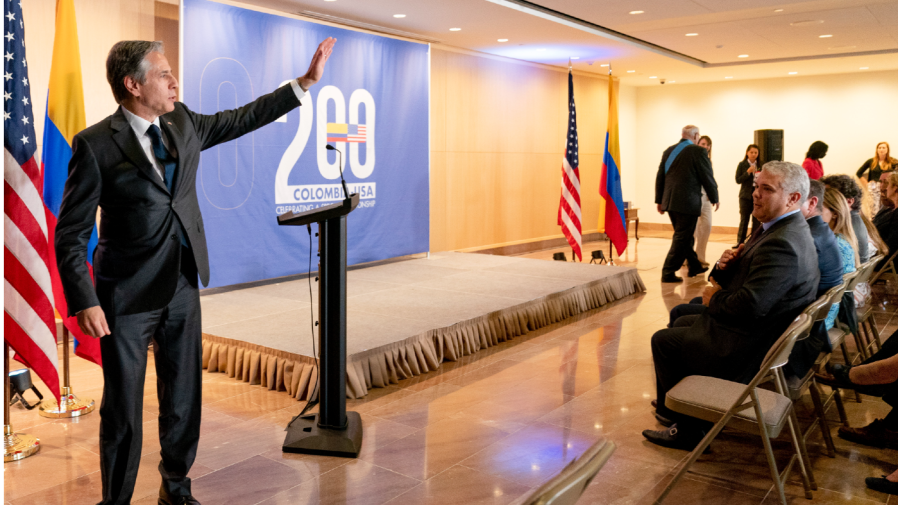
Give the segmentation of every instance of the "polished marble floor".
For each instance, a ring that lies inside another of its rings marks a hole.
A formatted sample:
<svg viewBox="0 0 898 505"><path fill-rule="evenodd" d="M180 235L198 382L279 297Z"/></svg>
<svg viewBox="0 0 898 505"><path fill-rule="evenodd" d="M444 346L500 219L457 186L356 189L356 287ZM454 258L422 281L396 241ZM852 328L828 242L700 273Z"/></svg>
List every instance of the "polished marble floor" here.
<svg viewBox="0 0 898 505"><path fill-rule="evenodd" d="M505 504L521 498L602 437L612 440L618 449L582 498L581 503L651 503L686 453L647 444L639 433L646 428L659 428L651 413L654 381L649 341L652 333L666 324L668 309L699 294L705 281L696 279L680 284L660 284L660 267L669 246L669 232L643 233L619 262L639 269L648 291L443 366L440 370L372 392L364 399L349 401L349 408L362 414L365 442L358 460L281 453L285 426L303 405L283 394L228 379L224 374L204 374L203 425L197 458L191 472L194 495L205 504L413 504L450 503ZM92 504L100 499L97 412L78 420L48 420L17 406L11 410L14 429L41 437L42 451L32 458L3 465L6 504ZM757 438L724 432L666 501L671 504L776 504L763 451ZM864 477L891 473L898 465L898 451L867 448L836 438L837 456L833 460L822 453L819 433L808 446L819 488L812 504L887 503L889 496L865 489ZM151 355L145 393L143 455L133 503L154 505L159 484L159 447L155 417L158 412ZM76 358L72 361L72 381L76 394L100 400L103 382L100 368ZM852 426L860 426L886 414L890 408L877 398L864 397L862 403L846 402ZM878 296L876 318L885 336L896 328L895 307L898 297ZM734 241L732 236L712 235L708 256L714 259ZM794 476L787 492L792 503L805 503L800 482ZM789 455L786 439L775 442L781 465ZM550 261L555 249L524 255ZM586 254L600 248L608 252L608 243L585 244Z"/></svg>

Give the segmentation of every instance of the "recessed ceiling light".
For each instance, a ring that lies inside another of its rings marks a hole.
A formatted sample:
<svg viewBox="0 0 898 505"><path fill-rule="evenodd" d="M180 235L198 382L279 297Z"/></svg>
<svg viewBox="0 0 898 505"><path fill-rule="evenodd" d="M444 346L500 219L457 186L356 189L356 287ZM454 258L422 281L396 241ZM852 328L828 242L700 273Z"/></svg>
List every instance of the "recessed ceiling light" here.
<svg viewBox="0 0 898 505"><path fill-rule="evenodd" d="M601 64L600 67L607 67L610 65L608 64Z"/></svg>
<svg viewBox="0 0 898 505"><path fill-rule="evenodd" d="M859 70L865 70L869 69L869 67L860 67Z"/></svg>
<svg viewBox="0 0 898 505"><path fill-rule="evenodd" d="M824 21L822 20L801 20L803 21L798 21L790 23L790 26L797 27L815 25L824 23Z"/></svg>
<svg viewBox="0 0 898 505"><path fill-rule="evenodd" d="M461 31L461 28L450 28L449 31Z"/></svg>
<svg viewBox="0 0 898 505"><path fill-rule="evenodd" d="M685 34L685 36L689 37L698 36L698 33L689 33Z"/></svg>
<svg viewBox="0 0 898 505"><path fill-rule="evenodd" d="M627 73L634 73L637 71L633 70L627 70Z"/></svg>
<svg viewBox="0 0 898 505"><path fill-rule="evenodd" d="M733 77L731 76L726 76L725 79L733 79Z"/></svg>
<svg viewBox="0 0 898 505"><path fill-rule="evenodd" d="M635 11L630 11L629 14L634 15L641 14L645 12L641 10L633 10Z"/></svg>
<svg viewBox="0 0 898 505"><path fill-rule="evenodd" d="M795 75L799 73L795 71L794 71L790 72L787 73L790 75Z"/></svg>
<svg viewBox="0 0 898 505"><path fill-rule="evenodd" d="M407 16L404 14L394 14L393 17L396 18L404 18Z"/></svg>
<svg viewBox="0 0 898 505"><path fill-rule="evenodd" d="M826 34L824 35L820 35L819 38L830 38L834 36L831 34Z"/></svg>
<svg viewBox="0 0 898 505"><path fill-rule="evenodd" d="M498 42L506 42L509 40L507 39L498 39Z"/></svg>
<svg viewBox="0 0 898 505"><path fill-rule="evenodd" d="M323 1L330 2L337 1L335 0L325 0Z"/></svg>
<svg viewBox="0 0 898 505"><path fill-rule="evenodd" d="M657 79L657 76L651 76L648 78L653 79Z"/></svg>
<svg viewBox="0 0 898 505"><path fill-rule="evenodd" d="M781 9L774 9L776 10L772 11L776 13L783 12L784 9L780 8Z"/></svg>
<svg viewBox="0 0 898 505"><path fill-rule="evenodd" d="M573 56L569 58L573 60L577 60L580 58L577 56Z"/></svg>
<svg viewBox="0 0 898 505"><path fill-rule="evenodd" d="M674 83L677 81L673 80L671 80L666 82L670 83Z"/></svg>
<svg viewBox="0 0 898 505"><path fill-rule="evenodd" d="M747 54L741 54L743 55L738 55L738 58L747 58L750 56Z"/></svg>

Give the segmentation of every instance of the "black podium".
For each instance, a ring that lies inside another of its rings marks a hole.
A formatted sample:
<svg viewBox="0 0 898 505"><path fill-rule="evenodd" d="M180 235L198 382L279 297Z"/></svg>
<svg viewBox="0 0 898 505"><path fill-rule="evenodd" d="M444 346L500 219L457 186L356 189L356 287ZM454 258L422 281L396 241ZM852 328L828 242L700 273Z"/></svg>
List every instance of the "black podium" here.
<svg viewBox="0 0 898 505"><path fill-rule="evenodd" d="M360 415L356 412L346 412L346 269L347 248L346 239L346 216L358 206L360 196L356 193L339 203L320 207L311 211L296 214L289 212L278 217L278 225L302 226L319 223L319 331L320 353L320 413L294 419L287 427L287 434L283 447L284 452L356 457L361 447L362 435L362 425Z"/></svg>

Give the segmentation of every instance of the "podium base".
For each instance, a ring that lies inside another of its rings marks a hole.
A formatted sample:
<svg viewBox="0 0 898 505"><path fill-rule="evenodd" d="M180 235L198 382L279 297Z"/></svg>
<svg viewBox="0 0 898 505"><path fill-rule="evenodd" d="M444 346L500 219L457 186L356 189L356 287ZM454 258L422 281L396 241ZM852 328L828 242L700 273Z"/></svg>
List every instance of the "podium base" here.
<svg viewBox="0 0 898 505"><path fill-rule="evenodd" d="M347 428L343 430L324 428L318 427L318 414L309 415L294 420L288 427L286 431L288 432L283 445L283 452L334 456L356 458L361 448L362 436L362 423L360 415L356 412L346 412L347 418Z"/></svg>

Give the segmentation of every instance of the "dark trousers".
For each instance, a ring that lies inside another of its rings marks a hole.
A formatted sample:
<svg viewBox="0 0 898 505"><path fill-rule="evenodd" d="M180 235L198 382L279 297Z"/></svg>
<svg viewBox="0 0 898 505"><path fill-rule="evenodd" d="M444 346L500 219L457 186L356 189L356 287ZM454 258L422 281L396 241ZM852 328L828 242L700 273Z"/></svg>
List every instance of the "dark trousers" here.
<svg viewBox="0 0 898 505"><path fill-rule="evenodd" d="M692 375L719 376L719 371L708 358L701 356L690 356L683 352L689 329L702 314L680 316L671 328L660 330L654 334L651 340L651 345L656 378L656 386L657 412L663 416L677 423L679 431L706 430L713 424L669 410L665 405L666 393L685 377Z"/></svg>
<svg viewBox="0 0 898 505"><path fill-rule="evenodd" d="M681 304L674 307L670 312L668 328L673 328L676 322L680 317L692 315L699 315L703 313L707 307L701 302L703 301L701 296L693 298L688 304Z"/></svg>
<svg viewBox="0 0 898 505"><path fill-rule="evenodd" d="M105 384L100 412L100 458L103 499L101 505L130 504L141 456L144 386L149 343L153 344L155 360L159 414L158 420L161 451L160 473L164 490L173 497L190 495L190 480L187 475L194 461L200 433L202 348L201 343L201 316L196 268L188 251L189 262L185 261L174 297L166 307L145 313L117 316L107 313L111 334L100 339Z"/></svg>
<svg viewBox="0 0 898 505"><path fill-rule="evenodd" d="M752 226L752 233L761 223L752 215L753 209L753 199L746 199L740 198L739 203L741 217L737 235L737 244L743 243L748 235L748 226L749 220L751 220Z"/></svg>
<svg viewBox="0 0 898 505"><path fill-rule="evenodd" d="M699 216L680 213L678 212L668 212L672 224L674 229L674 233L670 249L664 263L662 270L662 275L667 277L675 275L678 270L682 267L684 260L688 261L689 271L699 271L702 267L693 248L695 227Z"/></svg>

